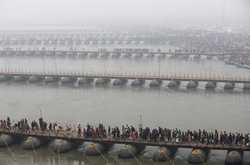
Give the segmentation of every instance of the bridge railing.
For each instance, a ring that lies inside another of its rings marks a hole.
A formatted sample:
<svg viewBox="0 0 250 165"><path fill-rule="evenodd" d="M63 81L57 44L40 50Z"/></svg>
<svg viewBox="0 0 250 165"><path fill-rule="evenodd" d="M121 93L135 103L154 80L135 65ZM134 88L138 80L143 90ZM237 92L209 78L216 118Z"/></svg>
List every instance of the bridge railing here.
<svg viewBox="0 0 250 165"><path fill-rule="evenodd" d="M191 81L189 80L198 81L216 81L221 82L225 81L230 82L241 82L250 83L250 76L230 76L226 75L210 74L196 74L176 73L158 74L154 73L150 73L122 72L105 73L103 72L82 72L84 73L76 72L43 72L25 71L21 71L3 70L5 71L0 71L0 75L15 76L41 76L68 77L79 77L96 78L100 77L105 78L112 78L139 79L146 79L150 80L154 79L167 80L172 80Z"/></svg>
<svg viewBox="0 0 250 165"><path fill-rule="evenodd" d="M73 50L65 49L65 48L61 50L60 49L54 50L54 48L46 48L48 49L38 50L35 49L31 50L23 49L19 50L15 50L11 49L7 50L0 50L0 54L16 54L19 52L22 54L54 54L61 55L66 54L64 55L70 54L89 53L101 53L101 51L99 50L90 50L92 49L86 50ZM249 53L247 52L242 51L234 52L193 52L176 52L160 51L162 52L154 51L150 51L145 53L152 54L156 54L154 55L161 54L166 54L179 56L184 55L196 55L215 56L228 56L237 54L238 55L249 55ZM134 50L130 51L129 51L123 50L122 53L140 53ZM104 52L109 53L115 53L118 51L112 50L107 50Z"/></svg>

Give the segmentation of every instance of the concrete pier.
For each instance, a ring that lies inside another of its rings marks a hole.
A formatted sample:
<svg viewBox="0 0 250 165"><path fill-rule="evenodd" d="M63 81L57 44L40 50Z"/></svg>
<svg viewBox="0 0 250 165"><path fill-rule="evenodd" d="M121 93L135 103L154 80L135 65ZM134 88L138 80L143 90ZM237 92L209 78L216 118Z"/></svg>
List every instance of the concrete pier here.
<svg viewBox="0 0 250 165"><path fill-rule="evenodd" d="M102 78L97 78L95 81L95 85L97 86L106 85L110 82L110 79Z"/></svg>
<svg viewBox="0 0 250 165"><path fill-rule="evenodd" d="M159 60L167 58L166 57L166 55L164 54L159 54L157 57Z"/></svg>
<svg viewBox="0 0 250 165"><path fill-rule="evenodd" d="M208 150L196 149L192 149L192 150L189 156L188 157L188 162L192 164L202 164L206 162L208 158L209 151Z"/></svg>
<svg viewBox="0 0 250 165"><path fill-rule="evenodd" d="M143 54L139 53L137 53L133 55L134 60L135 59L139 59L143 57Z"/></svg>
<svg viewBox="0 0 250 165"><path fill-rule="evenodd" d="M168 148L164 147L159 147L159 149L158 150L154 152L153 156L153 160L156 161L166 161L170 160L170 150L169 152Z"/></svg>
<svg viewBox="0 0 250 165"><path fill-rule="evenodd" d="M146 58L150 59L154 58L154 55L152 53L148 53L146 56Z"/></svg>
<svg viewBox="0 0 250 165"><path fill-rule="evenodd" d="M11 80L12 77L11 76L1 75L0 76L0 82L3 81L7 81Z"/></svg>
<svg viewBox="0 0 250 165"><path fill-rule="evenodd" d="M100 56L101 59L108 59L109 57L109 53L102 53Z"/></svg>
<svg viewBox="0 0 250 165"><path fill-rule="evenodd" d="M28 78L24 76L15 76L14 75L13 80L17 82L26 81Z"/></svg>
<svg viewBox="0 0 250 165"><path fill-rule="evenodd" d="M172 60L177 58L177 56L173 54L167 57L171 60L172 58Z"/></svg>
<svg viewBox="0 0 250 165"><path fill-rule="evenodd" d="M21 145L23 149L31 150L34 149L38 148L42 145L42 141L39 139L35 137L30 136L28 137L23 141Z"/></svg>
<svg viewBox="0 0 250 165"><path fill-rule="evenodd" d="M227 82L226 84L225 82L224 89L225 90L233 90L235 86L235 83L231 82Z"/></svg>
<svg viewBox="0 0 250 165"><path fill-rule="evenodd" d="M250 83L244 83L243 88L243 90L250 90Z"/></svg>
<svg viewBox="0 0 250 165"><path fill-rule="evenodd" d="M86 155L91 156L97 156L103 154L105 150L105 148L102 144L98 143L86 142L84 144L84 150Z"/></svg>
<svg viewBox="0 0 250 165"><path fill-rule="evenodd" d="M58 80L58 78L50 76L45 76L44 81L46 83L51 83L59 81Z"/></svg>
<svg viewBox="0 0 250 165"><path fill-rule="evenodd" d="M127 59L131 58L132 55L129 53L125 53L122 57Z"/></svg>
<svg viewBox="0 0 250 165"><path fill-rule="evenodd" d="M72 83L77 80L74 79L76 78L71 77L61 77L60 80L61 84L67 84Z"/></svg>
<svg viewBox="0 0 250 165"><path fill-rule="evenodd" d="M184 55L182 56L177 56L179 59L184 60L188 60L190 56L188 55Z"/></svg>
<svg viewBox="0 0 250 165"><path fill-rule="evenodd" d="M144 159L153 160L154 151L155 153L157 149L155 151L155 148L160 148L158 147L153 147L153 148L150 146L146 146L145 149L142 154L142 158Z"/></svg>
<svg viewBox="0 0 250 165"><path fill-rule="evenodd" d="M93 58L93 59L98 57L98 53L97 52L95 53L91 53L89 54L89 58Z"/></svg>
<svg viewBox="0 0 250 165"><path fill-rule="evenodd" d="M117 59L121 57L121 54L119 53L113 53L111 56L112 59Z"/></svg>
<svg viewBox="0 0 250 165"><path fill-rule="evenodd" d="M126 145L124 144L120 150L118 152L118 157L122 159L129 159L133 158L143 150L144 150L145 146L141 146L137 145L139 146L131 145Z"/></svg>
<svg viewBox="0 0 250 165"><path fill-rule="evenodd" d="M201 59L201 56L199 55L195 55L194 57L193 55L193 60L197 61Z"/></svg>
<svg viewBox="0 0 250 165"><path fill-rule="evenodd" d="M214 90L215 89L217 84L215 83L217 82L211 81L210 81L206 83L205 88L205 89L210 90Z"/></svg>
<svg viewBox="0 0 250 165"><path fill-rule="evenodd" d="M162 83L162 81L160 80L152 80L149 85L149 86L153 88L154 87L160 87Z"/></svg>
<svg viewBox="0 0 250 165"><path fill-rule="evenodd" d="M42 77L38 76L30 76L28 80L30 83L34 83L38 82L42 80Z"/></svg>
<svg viewBox="0 0 250 165"><path fill-rule="evenodd" d="M178 88L180 85L180 81L170 81L167 86L169 87L167 88Z"/></svg>
<svg viewBox="0 0 250 165"><path fill-rule="evenodd" d="M83 59L87 58L88 54L89 53L83 52L82 53L78 53L77 56L78 58L82 58Z"/></svg>
<svg viewBox="0 0 250 165"><path fill-rule="evenodd" d="M132 81L131 86L136 87L142 86L145 82L145 80L140 79L136 79Z"/></svg>
<svg viewBox="0 0 250 165"><path fill-rule="evenodd" d="M77 79L77 84L80 85L85 85L90 84L95 80L91 78L84 78L80 77L78 78Z"/></svg>
<svg viewBox="0 0 250 165"><path fill-rule="evenodd" d="M68 151L72 149L73 148L73 144L70 142L66 140L60 139L57 139L53 140L50 144L50 148L55 152L59 153L63 153Z"/></svg>
<svg viewBox="0 0 250 165"><path fill-rule="evenodd" d="M137 154L138 152L135 146L131 145L123 145L122 147L118 152L118 157L124 159L129 159L134 158Z"/></svg>
<svg viewBox="0 0 250 165"><path fill-rule="evenodd" d="M115 79L112 84L114 85L112 86L120 86L124 85L129 81L126 79Z"/></svg>
<svg viewBox="0 0 250 165"><path fill-rule="evenodd" d="M197 88L199 83L197 82L199 81L189 81L187 85L187 89L196 89Z"/></svg>
<svg viewBox="0 0 250 165"><path fill-rule="evenodd" d="M228 151L227 156L226 154L225 165L242 165L243 161L243 153L239 151Z"/></svg>
<svg viewBox="0 0 250 165"><path fill-rule="evenodd" d="M14 137L11 135L5 134L1 134L0 137L0 147L6 147L13 144L14 142Z"/></svg>

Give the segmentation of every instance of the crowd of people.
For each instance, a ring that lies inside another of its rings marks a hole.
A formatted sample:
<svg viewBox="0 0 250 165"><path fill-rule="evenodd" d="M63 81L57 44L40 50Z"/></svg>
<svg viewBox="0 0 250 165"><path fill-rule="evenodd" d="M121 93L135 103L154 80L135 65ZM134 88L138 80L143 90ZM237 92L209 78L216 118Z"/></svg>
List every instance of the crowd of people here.
<svg viewBox="0 0 250 165"><path fill-rule="evenodd" d="M89 138L108 138L112 139L133 140L140 140L156 142L162 142L185 143L197 143L201 144L222 145L242 145L249 146L250 138L250 134L248 133L245 134L241 133L235 133L223 131L214 130L214 131L201 130L201 129L190 131L192 130L185 130L164 128L160 127L152 129L148 127L136 129L134 126L122 125L121 128L108 126L107 128L102 124L95 126L88 124L85 128L79 123L76 128L69 126L70 125L64 126L60 125L58 122L50 123L46 122L43 118L39 118L37 122L34 120L30 122L26 119L23 119L17 122L11 122L11 120L8 116L6 120L0 120L0 129L19 131L22 131L27 133L37 131L47 133L55 133L57 134L61 133L65 133L73 135L80 137Z"/></svg>

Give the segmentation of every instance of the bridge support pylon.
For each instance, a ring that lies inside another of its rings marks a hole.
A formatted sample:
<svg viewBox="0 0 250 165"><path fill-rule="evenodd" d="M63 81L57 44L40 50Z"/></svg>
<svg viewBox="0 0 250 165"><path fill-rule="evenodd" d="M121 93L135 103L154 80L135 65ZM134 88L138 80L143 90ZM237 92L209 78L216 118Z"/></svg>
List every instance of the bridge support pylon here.
<svg viewBox="0 0 250 165"><path fill-rule="evenodd" d="M11 80L12 77L10 76L4 75L0 75L0 82L5 81L7 81Z"/></svg>
<svg viewBox="0 0 250 165"><path fill-rule="evenodd" d="M142 86L145 82L145 80L137 79L136 79L132 81L131 86L136 87Z"/></svg>
<svg viewBox="0 0 250 165"><path fill-rule="evenodd" d="M225 90L233 90L235 86L235 83L233 82L227 82L226 84L225 82L224 89Z"/></svg>
<svg viewBox="0 0 250 165"><path fill-rule="evenodd" d="M137 53L133 55L134 60L135 59L139 59L143 57L143 54L141 53Z"/></svg>
<svg viewBox="0 0 250 165"><path fill-rule="evenodd" d="M113 59L117 59L121 57L121 54L117 52L118 53L112 53L111 58Z"/></svg>
<svg viewBox="0 0 250 165"><path fill-rule="evenodd" d="M112 146L112 144L104 144L100 143L88 142L84 142L83 145L83 150L86 155L91 156L98 156L109 150Z"/></svg>
<svg viewBox="0 0 250 165"><path fill-rule="evenodd" d="M215 81L210 81L206 83L205 88L207 90L214 90L216 88L217 84Z"/></svg>
<svg viewBox="0 0 250 165"><path fill-rule="evenodd" d="M94 59L98 57L98 53L90 53L89 56L89 58Z"/></svg>
<svg viewBox="0 0 250 165"><path fill-rule="evenodd" d="M126 59L132 58L131 57L132 55L130 53L126 53L121 56Z"/></svg>
<svg viewBox="0 0 250 165"><path fill-rule="evenodd" d="M162 83L162 81L160 80L152 80L149 85L149 87L153 88L154 87L160 87Z"/></svg>
<svg viewBox="0 0 250 165"><path fill-rule="evenodd" d="M187 85L187 89L196 89L197 88L199 84L198 81L189 81Z"/></svg>
<svg viewBox="0 0 250 165"><path fill-rule="evenodd" d="M77 86L78 85L83 85L90 84L95 80L91 78L86 78L78 77L76 81Z"/></svg>
<svg viewBox="0 0 250 165"><path fill-rule="evenodd" d="M243 90L250 90L250 83L245 83L243 86Z"/></svg>
<svg viewBox="0 0 250 165"><path fill-rule="evenodd" d="M44 83L54 83L58 81L60 79L57 77L49 76L45 76L44 81Z"/></svg>
<svg viewBox="0 0 250 165"><path fill-rule="evenodd" d="M29 83L35 83L41 81L42 81L42 77L40 76L30 76L28 80Z"/></svg>
<svg viewBox="0 0 250 165"><path fill-rule="evenodd" d="M209 150L197 149L194 148L194 150L193 148L189 156L188 157L188 162L191 164L201 164L207 161L209 153Z"/></svg>
<svg viewBox="0 0 250 165"><path fill-rule="evenodd" d="M180 86L181 82L179 81L178 81L172 80L174 81L170 81L167 86L169 87L167 88L173 88L171 89L178 88Z"/></svg>
<svg viewBox="0 0 250 165"><path fill-rule="evenodd" d="M242 165L243 161L243 152L239 151L228 151L226 157L225 161L225 165Z"/></svg>
<svg viewBox="0 0 250 165"><path fill-rule="evenodd" d="M134 158L134 157L145 149L145 146L141 145L124 145L126 144L122 145L122 147L118 152L118 157L122 159L129 159Z"/></svg>
<svg viewBox="0 0 250 165"><path fill-rule="evenodd" d="M76 82L76 78L72 77L62 77L60 78L60 82L63 86L63 84L70 84L74 82L75 80Z"/></svg>
<svg viewBox="0 0 250 165"><path fill-rule="evenodd" d="M110 82L110 79L106 78L97 78L95 81L95 85L97 86L106 85Z"/></svg>
<svg viewBox="0 0 250 165"><path fill-rule="evenodd" d="M115 79L112 84L114 85L112 86L120 86L124 85L129 81L126 79Z"/></svg>
<svg viewBox="0 0 250 165"><path fill-rule="evenodd" d="M21 145L23 149L30 150L39 148L43 143L44 145L44 142L40 139L36 137L28 136L30 137L28 137L23 141Z"/></svg>
<svg viewBox="0 0 250 165"><path fill-rule="evenodd" d="M53 140L50 144L50 147L54 152L59 153L64 153L70 150L74 147L73 143L72 143L69 141L61 139L57 139Z"/></svg>
<svg viewBox="0 0 250 165"><path fill-rule="evenodd" d="M28 77L24 76L14 76L13 79L14 81L19 82L25 81L29 78Z"/></svg>
<svg viewBox="0 0 250 165"><path fill-rule="evenodd" d="M177 151L177 148L160 147L159 147L158 150L155 151L153 155L153 160L156 161L167 161L174 157Z"/></svg>
<svg viewBox="0 0 250 165"><path fill-rule="evenodd" d="M159 149L154 152L153 156L153 160L156 161L166 161L170 160L170 150L169 152L168 148L164 147L159 147Z"/></svg>
<svg viewBox="0 0 250 165"><path fill-rule="evenodd" d="M11 135L5 134L1 134L0 137L0 147L8 147L8 146L13 144L14 142L15 144L15 137Z"/></svg>

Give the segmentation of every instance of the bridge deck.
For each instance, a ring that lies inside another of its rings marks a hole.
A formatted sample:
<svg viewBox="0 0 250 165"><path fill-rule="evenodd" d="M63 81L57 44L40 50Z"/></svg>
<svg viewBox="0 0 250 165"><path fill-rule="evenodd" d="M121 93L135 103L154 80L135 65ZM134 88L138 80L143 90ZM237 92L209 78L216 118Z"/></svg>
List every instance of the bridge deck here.
<svg viewBox="0 0 250 165"><path fill-rule="evenodd" d="M206 81L223 82L246 83L250 83L250 77L241 77L217 75L213 75L191 74L164 74L159 75L150 73L146 74L140 73L142 74L134 73L79 73L75 72L71 73L61 73L63 72L55 73L46 73L26 72L8 72L0 71L0 75L9 76L22 76L26 77L33 76L37 76L46 77L44 76L53 77L72 77L93 78L97 78L118 79L132 79L153 80L166 80L187 81L203 81L208 82Z"/></svg>
<svg viewBox="0 0 250 165"><path fill-rule="evenodd" d="M93 142L111 144L126 144L135 145L156 146L174 147L179 148L197 148L201 149L218 150L231 150L246 151L250 151L250 146L242 145L228 145L224 144L224 145L220 144L214 145L216 144L211 144L191 143L180 143L176 142L158 141L150 141L139 139L134 140L118 138L87 138L82 136L78 136L76 132L63 132L57 133L46 131L25 132L17 131L13 131L2 129L0 129L0 134L8 134L21 137L26 137L31 136L39 138L43 138L51 140L54 139L62 139L77 143L88 142Z"/></svg>
<svg viewBox="0 0 250 165"><path fill-rule="evenodd" d="M130 54L137 53L141 53L157 55L164 55L183 56L197 55L214 56L221 56L234 55L249 56L250 54L249 52L176 52L158 51L145 51L147 52L140 51L130 50L132 51L126 50L0 50L0 54L7 52L12 53L26 53L31 54L38 53L42 53L54 55L69 55L76 54L95 53L106 53L110 54L117 53L132 53Z"/></svg>

